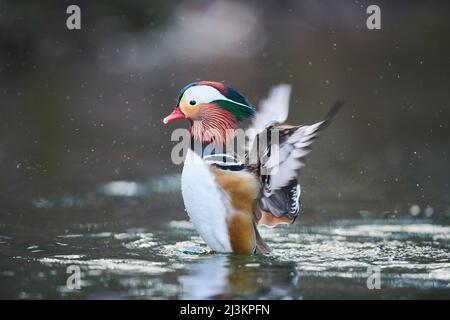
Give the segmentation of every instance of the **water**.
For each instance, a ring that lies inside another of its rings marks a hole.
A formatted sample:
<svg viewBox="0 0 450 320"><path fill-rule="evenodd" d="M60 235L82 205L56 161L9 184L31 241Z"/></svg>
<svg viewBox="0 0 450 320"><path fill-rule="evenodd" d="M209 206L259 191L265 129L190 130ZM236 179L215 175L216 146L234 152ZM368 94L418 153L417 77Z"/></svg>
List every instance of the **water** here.
<svg viewBox="0 0 450 320"><path fill-rule="evenodd" d="M448 2L383 1L382 33L365 29L365 1L317 1L154 1L150 11L146 1L82 1L82 30L70 33L65 26L67 2L6 1L1 10L0 74L2 111L0 123L0 298L140 298L282 298L286 299L347 298L402 299L425 298L449 298L450 157L449 84L450 55ZM240 90L256 108L272 86L283 82L293 85L289 116L291 124L310 124L318 121L338 98L346 105L314 145L306 167L299 172L305 211L294 226L262 231L273 251L269 256L212 255L187 222L180 194L179 175L181 168L170 161L173 130L187 124L163 126L161 121L173 108L180 88L197 79L222 81ZM80 266L82 283L80 291L66 288L68 266ZM381 290L367 289L367 270L371 265L381 268Z"/></svg>
<svg viewBox="0 0 450 320"><path fill-rule="evenodd" d="M73 196L66 195L39 197L18 213L4 213L0 226L0 297L4 298L133 299L314 299L370 298L377 299L450 298L450 226L446 220L412 216L407 214L395 216L363 211L352 219L336 219L339 213L330 211L318 222L302 218L294 225L260 230L273 251L268 255L253 255L211 254L190 223L186 221L177 189L177 179L163 177L164 184L152 183L117 183L98 186L94 194ZM73 264L81 269L81 289L70 290L65 284L69 275L66 269ZM368 290L367 283L368 267L380 267L380 289Z"/></svg>

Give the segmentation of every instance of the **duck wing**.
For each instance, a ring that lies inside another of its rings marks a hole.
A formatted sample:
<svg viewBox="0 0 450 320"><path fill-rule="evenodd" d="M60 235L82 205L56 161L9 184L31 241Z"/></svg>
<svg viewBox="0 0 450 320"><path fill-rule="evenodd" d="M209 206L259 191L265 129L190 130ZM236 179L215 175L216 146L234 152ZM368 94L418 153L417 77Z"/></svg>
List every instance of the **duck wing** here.
<svg viewBox="0 0 450 320"><path fill-rule="evenodd" d="M248 136L247 150L253 146L256 136L265 130L270 124L283 123L287 120L289 109L289 103L291 90L291 86L287 84L279 84L279 85L272 87L268 96L259 103L258 111L255 115L252 122L251 127L247 130Z"/></svg>
<svg viewBox="0 0 450 320"><path fill-rule="evenodd" d="M343 102L336 102L322 121L311 125L297 126L280 123L278 120L287 117L286 105L290 99L285 97L291 92L280 86L273 88L268 98L263 101L262 111L265 115L258 117L265 121L269 119L269 106L267 102L281 103L283 105L273 106L272 110L282 109L284 114L275 121L271 121L261 130L261 120L255 121L258 125L255 136L249 140L249 145L246 157L247 169L259 177L262 185L262 194L259 205L260 210L255 212L259 224L264 224L268 226L274 226L280 223L293 223L301 210L301 205L299 201L301 190L296 178L299 169L305 166L305 156L311 152L311 145L318 136L320 131L327 127L333 118L342 106Z"/></svg>

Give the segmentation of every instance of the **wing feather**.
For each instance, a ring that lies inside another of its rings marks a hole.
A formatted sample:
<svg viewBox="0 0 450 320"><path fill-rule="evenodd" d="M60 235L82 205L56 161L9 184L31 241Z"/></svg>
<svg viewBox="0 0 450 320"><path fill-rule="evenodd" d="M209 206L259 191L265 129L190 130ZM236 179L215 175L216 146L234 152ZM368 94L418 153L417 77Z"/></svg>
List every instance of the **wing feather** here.
<svg viewBox="0 0 450 320"><path fill-rule="evenodd" d="M261 164L270 174L267 185L266 191L269 195L273 191L280 189L288 185L297 175L297 171L305 165L305 156L311 152L311 145L319 135L319 132L329 125L332 118L342 106L342 102L337 102L329 112L324 120L311 125L297 127L297 128L285 141L281 141L279 146L274 144L270 146L271 150L270 155L266 161Z"/></svg>
<svg viewBox="0 0 450 320"><path fill-rule="evenodd" d="M254 119L251 128L247 132L248 140L246 156L246 160L253 159L249 164L247 160L246 169L260 177L263 193L255 217L259 224L264 224L272 226L282 222L293 223L301 210L299 199L301 190L296 178L299 169L305 166L305 158L311 151L311 145L318 136L320 131L329 125L330 121L342 106L343 102L337 102L331 109L323 120L312 125L296 126L284 124L288 116L291 85L281 84L272 88L267 98L260 103L259 110ZM272 137L275 131L279 139L266 139ZM264 150L257 150L263 146Z"/></svg>
<svg viewBox="0 0 450 320"><path fill-rule="evenodd" d="M284 123L287 119L289 111L289 103L291 91L291 85L285 84L279 84L279 85L272 87L267 97L260 102L258 111L253 119L248 135L249 141L247 146L252 148L255 137L270 125L276 123Z"/></svg>

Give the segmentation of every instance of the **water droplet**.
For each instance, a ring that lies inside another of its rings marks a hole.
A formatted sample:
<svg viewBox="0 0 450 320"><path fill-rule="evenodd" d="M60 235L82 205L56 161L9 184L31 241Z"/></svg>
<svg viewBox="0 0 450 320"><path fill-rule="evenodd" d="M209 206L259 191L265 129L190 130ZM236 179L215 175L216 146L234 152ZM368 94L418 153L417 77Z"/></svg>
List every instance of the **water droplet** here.
<svg viewBox="0 0 450 320"><path fill-rule="evenodd" d="M416 204L410 207L410 213L412 216L416 216L420 214L421 210L420 206Z"/></svg>

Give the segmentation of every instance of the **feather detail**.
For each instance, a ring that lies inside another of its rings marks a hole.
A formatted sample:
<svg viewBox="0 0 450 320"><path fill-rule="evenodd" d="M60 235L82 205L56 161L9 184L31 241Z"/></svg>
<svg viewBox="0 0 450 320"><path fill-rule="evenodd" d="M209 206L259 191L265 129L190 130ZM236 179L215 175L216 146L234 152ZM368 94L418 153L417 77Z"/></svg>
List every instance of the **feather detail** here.
<svg viewBox="0 0 450 320"><path fill-rule="evenodd" d="M228 196L217 184L216 179L209 166L192 150L188 149L183 169L181 181L181 186L182 194L187 213L199 234L212 250L219 252L232 252L231 244L229 239L228 232L227 218L231 211L232 205Z"/></svg>
<svg viewBox="0 0 450 320"><path fill-rule="evenodd" d="M289 137L278 145L274 145L270 146L271 150L270 156L263 166L267 171L274 173L269 176L270 182L267 186L266 193L270 194L274 191L286 186L296 177L297 171L305 165L304 157L311 152L310 146L318 136L319 132L329 125L332 118L342 106L342 102L337 102L329 112L324 120L312 125L303 126L291 128L287 131L292 132ZM270 130L277 130L277 126L273 126Z"/></svg>
<svg viewBox="0 0 450 320"><path fill-rule="evenodd" d="M251 162L245 168L260 178L262 189L262 195L259 202L259 211L254 212L257 223L272 227L281 223L293 223L299 214L302 208L300 201L301 188L297 181L296 177L299 169L305 165L305 158L311 150L311 146L321 130L328 126L331 120L337 113L342 106L343 102L337 102L326 115L325 119L313 125L301 126L296 126L274 123L270 124L255 136L252 149L247 150L246 161L250 162L250 157L257 156L257 164L252 157ZM257 150L264 142L265 137L269 138L263 150ZM271 141L274 134L278 135L278 139Z"/></svg>
<svg viewBox="0 0 450 320"><path fill-rule="evenodd" d="M229 100L215 100L217 101L213 101L216 103L226 110L232 113L233 115L236 119L236 121L241 121L247 118L252 117L255 113L255 111L251 106L233 101Z"/></svg>
<svg viewBox="0 0 450 320"><path fill-rule="evenodd" d="M254 117L249 131L249 137L248 148L252 148L255 137L270 125L277 123L284 123L287 119L289 111L289 103L291 90L291 86L287 84L279 84L279 85L272 87L267 98L266 98L260 102L258 111Z"/></svg>
<svg viewBox="0 0 450 320"><path fill-rule="evenodd" d="M259 198L260 186L258 180L254 175L245 171L235 171L223 170L215 167L211 167L211 171L214 175L217 183L229 196L232 207L232 211L228 216L227 220L228 228L228 234L233 252L240 253L251 253L255 250L256 242L256 236L254 226L253 210L255 202Z"/></svg>
<svg viewBox="0 0 450 320"><path fill-rule="evenodd" d="M237 124L233 115L228 111L220 107L214 103L210 103L201 106L199 110L199 120L192 121L192 125L189 129L192 136L197 140L203 143L208 144L226 145L229 140L234 137Z"/></svg>

